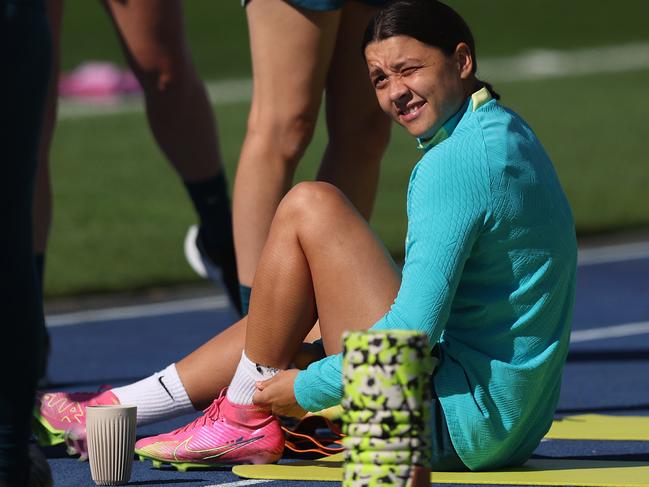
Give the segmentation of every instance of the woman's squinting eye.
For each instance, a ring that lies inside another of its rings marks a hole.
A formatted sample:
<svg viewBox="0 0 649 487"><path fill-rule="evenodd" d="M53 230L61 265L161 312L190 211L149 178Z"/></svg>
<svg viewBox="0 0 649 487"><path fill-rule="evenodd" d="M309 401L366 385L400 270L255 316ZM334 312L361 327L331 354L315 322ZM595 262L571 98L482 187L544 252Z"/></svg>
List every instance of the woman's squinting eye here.
<svg viewBox="0 0 649 487"><path fill-rule="evenodd" d="M420 66L409 66L402 68L400 72L401 75L406 76L413 74L419 67Z"/></svg>
<svg viewBox="0 0 649 487"><path fill-rule="evenodd" d="M387 77L383 74L377 74L372 77L372 80L375 87L381 87L387 81Z"/></svg>

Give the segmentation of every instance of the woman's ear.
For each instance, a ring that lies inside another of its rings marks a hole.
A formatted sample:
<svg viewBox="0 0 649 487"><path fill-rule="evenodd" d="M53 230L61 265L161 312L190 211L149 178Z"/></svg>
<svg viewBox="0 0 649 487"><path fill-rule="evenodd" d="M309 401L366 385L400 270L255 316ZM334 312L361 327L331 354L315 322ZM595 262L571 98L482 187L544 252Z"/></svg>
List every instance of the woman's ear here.
<svg viewBox="0 0 649 487"><path fill-rule="evenodd" d="M456 47L454 54L454 57L459 74L461 79L468 79L473 73L474 60L470 49L468 45L464 42L460 42Z"/></svg>

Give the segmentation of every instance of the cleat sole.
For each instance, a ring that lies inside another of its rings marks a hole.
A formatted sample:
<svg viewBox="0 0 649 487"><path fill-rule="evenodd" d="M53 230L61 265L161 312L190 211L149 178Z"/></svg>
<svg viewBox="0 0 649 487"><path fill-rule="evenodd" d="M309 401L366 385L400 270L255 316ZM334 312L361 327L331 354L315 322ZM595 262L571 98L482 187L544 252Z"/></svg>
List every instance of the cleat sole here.
<svg viewBox="0 0 649 487"><path fill-rule="evenodd" d="M58 430L52 426L47 420L40 415L40 411L35 408L32 417L32 430L36 438L38 444L45 447L58 445L64 443L64 430Z"/></svg>
<svg viewBox="0 0 649 487"><path fill-rule="evenodd" d="M135 451L141 461L151 460L153 468L159 469L170 466L181 472L186 472L193 469L199 470L202 469L210 469L226 467L232 467L232 464L216 463L185 462L179 461L162 460L141 452Z"/></svg>

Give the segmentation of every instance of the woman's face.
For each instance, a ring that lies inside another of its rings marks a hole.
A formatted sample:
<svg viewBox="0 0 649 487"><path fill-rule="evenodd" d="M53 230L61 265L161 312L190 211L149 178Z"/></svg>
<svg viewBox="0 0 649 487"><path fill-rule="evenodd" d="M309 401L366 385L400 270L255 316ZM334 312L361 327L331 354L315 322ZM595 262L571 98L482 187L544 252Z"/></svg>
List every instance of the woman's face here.
<svg viewBox="0 0 649 487"><path fill-rule="evenodd" d="M416 137L430 137L458 110L468 95L466 91L467 80L472 77L472 58L468 46L461 42L452 55L447 56L438 48L430 46L408 36L395 36L384 40L371 42L364 50L371 80L381 107L387 114Z"/></svg>

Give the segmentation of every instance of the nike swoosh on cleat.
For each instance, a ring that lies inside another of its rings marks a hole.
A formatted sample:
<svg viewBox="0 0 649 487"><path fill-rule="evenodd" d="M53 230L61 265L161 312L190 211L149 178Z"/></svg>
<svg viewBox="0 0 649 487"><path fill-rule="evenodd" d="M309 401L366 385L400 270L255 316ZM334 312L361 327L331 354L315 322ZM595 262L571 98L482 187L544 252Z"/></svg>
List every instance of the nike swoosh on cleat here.
<svg viewBox="0 0 649 487"><path fill-rule="evenodd" d="M263 438L266 435L260 435L260 436L247 439L247 440L240 439L233 443L219 446L214 448L203 450L193 450L188 447L188 443L193 437L188 438L178 445L174 451L174 458L178 459L178 451L183 445L186 452L194 454L210 454L202 457L202 460L214 459L241 448Z"/></svg>
<svg viewBox="0 0 649 487"><path fill-rule="evenodd" d="M163 388L169 396L173 402L175 402L175 398L174 397L170 392L166 386L163 381L164 376L159 376L158 379L158 381Z"/></svg>

